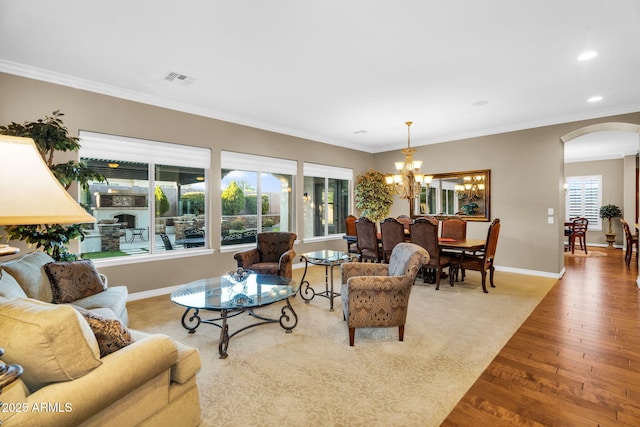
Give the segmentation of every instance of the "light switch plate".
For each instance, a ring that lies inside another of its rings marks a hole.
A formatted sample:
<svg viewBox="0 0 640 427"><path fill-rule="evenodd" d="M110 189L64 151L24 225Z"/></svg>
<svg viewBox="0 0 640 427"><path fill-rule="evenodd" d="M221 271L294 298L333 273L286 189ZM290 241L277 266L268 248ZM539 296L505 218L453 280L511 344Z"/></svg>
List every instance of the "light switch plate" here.
<svg viewBox="0 0 640 427"><path fill-rule="evenodd" d="M554 218L553 216L549 216L548 219L548 224L554 224Z"/></svg>

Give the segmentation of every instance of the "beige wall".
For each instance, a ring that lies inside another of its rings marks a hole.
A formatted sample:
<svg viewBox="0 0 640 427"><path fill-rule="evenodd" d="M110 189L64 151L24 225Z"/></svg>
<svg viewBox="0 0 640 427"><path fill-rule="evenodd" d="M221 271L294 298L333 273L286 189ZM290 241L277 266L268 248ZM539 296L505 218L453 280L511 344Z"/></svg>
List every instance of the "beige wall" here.
<svg viewBox="0 0 640 427"><path fill-rule="evenodd" d="M298 160L299 170L296 185L299 190L303 185L302 166L303 161L353 168L356 176L372 166L382 172L391 172L394 160L403 160L399 150L374 155L220 121L38 81L0 73L0 124L41 118L57 109L65 113L65 123L73 135L82 130L212 148L211 180L212 184L211 225L212 247L218 248L220 205L219 186L213 184L220 181L220 150L228 150ZM491 218L501 218L502 227L496 263L501 268L557 275L563 270L563 242L564 194L562 187L564 180L563 147L560 136L583 126L604 121L616 121L640 124L640 113L544 127L420 147L414 158L424 161L423 172L438 173L491 168ZM110 278L110 282L127 284L133 293L173 285L224 272L234 265L231 253L221 253L216 250L215 254L101 268ZM295 246L298 253L320 249L342 249L346 246L341 239L328 242L304 243ZM469 237L485 239L488 222L469 224ZM392 208L393 216L408 212L408 202L399 199ZM547 224L547 208L554 208L554 225ZM297 230L302 230L303 213L297 212ZM303 203L300 191L296 203Z"/></svg>
<svg viewBox="0 0 640 427"><path fill-rule="evenodd" d="M640 112L625 115L561 124L419 147L413 158L424 161L421 171L428 174L483 169L491 169L491 219L500 218L502 226L496 258L496 265L505 269L511 269L558 274L563 270L564 260L563 252L564 192L564 147L560 137L572 131L594 123L607 122L625 122L639 124ZM392 172L393 161L403 160L400 150L375 155L375 168L384 172ZM467 235L472 238L485 238L488 222L470 222ZM408 214L408 203L403 199L394 204L392 215ZM553 208L554 224L548 224L547 208Z"/></svg>
<svg viewBox="0 0 640 427"><path fill-rule="evenodd" d="M111 284L127 284L131 293L184 283L204 277L222 274L235 266L232 253L220 253L219 248L220 222L214 219L221 217L220 193L220 150L226 150L298 160L298 176L295 184L298 189L303 188L302 166L304 161L354 169L355 176L370 168L373 163L373 155L361 152L225 122L43 82L0 73L0 124L5 125L12 121L19 122L41 118L59 109L65 114L63 119L71 134L76 136L80 130L212 148L210 211L212 244L215 254L116 266L100 267L100 271L108 275ZM325 249L346 250L346 242L340 238L330 241L297 244L294 249L299 253L315 250ZM297 215L297 230L302 230L303 215L300 209ZM298 192L296 204L302 205L302 192Z"/></svg>
<svg viewBox="0 0 640 427"><path fill-rule="evenodd" d="M623 209L625 205L624 188L625 166L625 159L613 159L611 160L593 161L570 163L565 164L565 176L577 176L602 175L602 205L613 204ZM602 229L597 229L590 224L587 234L587 244L607 245L605 238L604 232L608 230L608 221L603 219ZM616 220L612 220L612 232L617 233L615 245L622 245L624 237L620 222ZM634 164L633 162L635 177L635 161Z"/></svg>

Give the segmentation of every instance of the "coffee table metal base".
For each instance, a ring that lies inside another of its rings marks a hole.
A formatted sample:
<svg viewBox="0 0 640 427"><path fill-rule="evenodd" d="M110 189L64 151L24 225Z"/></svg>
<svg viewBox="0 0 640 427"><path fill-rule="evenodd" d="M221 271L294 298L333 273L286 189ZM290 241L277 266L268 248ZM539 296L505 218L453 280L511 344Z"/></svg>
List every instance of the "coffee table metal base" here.
<svg viewBox="0 0 640 427"><path fill-rule="evenodd" d="M219 341L219 353L221 360L228 357L227 351L230 339L234 336L243 331L261 325L279 322L280 326L285 329L286 333L291 333L296 326L298 321L298 317L291 305L288 299L285 299L286 304L281 309L281 315L278 319L264 317L255 313L255 308L222 309L218 310L203 309L209 311L215 311L220 313L220 317L208 319L204 319L200 317L200 309L196 308L188 307L183 314L181 321L183 327L188 330L190 334L195 333L200 324L204 323L213 325L221 329ZM230 334L227 319L246 313L260 321L254 323L241 328Z"/></svg>
<svg viewBox="0 0 640 427"><path fill-rule="evenodd" d="M316 292L312 286L311 288L309 281L305 279L307 271L308 261L305 257L305 268L301 282L300 291L300 296L307 304L316 296L324 297L330 300L330 311L334 311L333 305L333 299L338 296L340 296L340 293L334 292L333 279L333 265L329 266L325 265L325 291Z"/></svg>

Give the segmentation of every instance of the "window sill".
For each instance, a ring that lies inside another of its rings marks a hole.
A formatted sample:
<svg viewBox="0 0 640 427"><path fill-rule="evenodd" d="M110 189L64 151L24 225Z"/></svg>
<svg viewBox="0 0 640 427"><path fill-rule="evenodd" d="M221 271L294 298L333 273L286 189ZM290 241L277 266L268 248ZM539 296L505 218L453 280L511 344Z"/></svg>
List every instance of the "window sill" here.
<svg viewBox="0 0 640 427"><path fill-rule="evenodd" d="M123 257L118 257L92 260L97 267L106 267L141 263L182 258L206 255L210 255L214 253L214 249L188 249L190 250L168 251L167 253L150 255L135 255Z"/></svg>

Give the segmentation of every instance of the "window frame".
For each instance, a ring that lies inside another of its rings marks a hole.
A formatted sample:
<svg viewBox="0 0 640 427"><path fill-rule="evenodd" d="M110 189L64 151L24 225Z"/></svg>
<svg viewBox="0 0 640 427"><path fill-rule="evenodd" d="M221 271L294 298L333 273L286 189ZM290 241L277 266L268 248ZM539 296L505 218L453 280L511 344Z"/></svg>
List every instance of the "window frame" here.
<svg viewBox="0 0 640 427"><path fill-rule="evenodd" d="M298 168L298 162L293 160L229 151L221 151L220 158L220 170L236 170L246 172L252 172L257 174L256 178L257 182L256 194L257 200L256 215L258 219L262 219L261 205L262 207L262 174L279 174L291 176L291 186L290 190L291 194L295 195L295 186ZM219 243L220 247L220 252L234 252L240 249L248 247L255 247L256 242L248 243L242 243L223 245L222 242L223 235L221 230ZM292 197L288 217L290 224L290 230L295 232L296 228L296 208L295 197ZM257 227L259 232L262 227L261 220ZM221 185L224 178L221 172L220 183ZM221 213L220 221L222 221L222 208ZM223 202L220 198L219 203Z"/></svg>
<svg viewBox="0 0 640 427"><path fill-rule="evenodd" d="M348 192L347 213L353 212L353 201L354 174L353 169L307 162L303 162L303 181L307 178L316 178L324 179L324 194L329 195L329 181L334 180L347 181ZM324 224L323 236L306 236L305 233L307 225L307 218L303 212L303 218L305 229L302 234L305 242L309 242L327 240L331 240L342 237L345 233L343 232L333 233L329 233L329 202L328 198L324 198L323 203L323 212L324 216L322 220Z"/></svg>
<svg viewBox="0 0 640 427"><path fill-rule="evenodd" d="M572 218L577 216L581 217L585 217L589 219L589 229L600 231L602 230L602 220L599 215L599 209L602 204L602 175L585 175L583 176L569 176L564 179L567 185L567 190L565 194L565 220L568 221ZM597 193L595 196L595 201L588 202L588 196L587 191L593 187L593 183L596 183ZM576 196L579 200L580 207L572 210L572 193L576 192L580 193Z"/></svg>
<svg viewBox="0 0 640 427"><path fill-rule="evenodd" d="M211 246L210 196L211 190L210 182L211 154L211 149L201 147L92 132L88 131L79 131L80 140L79 159L96 159L127 162L143 163L147 165L148 199L148 212L149 220L148 237L155 236L156 227L155 200L154 193L156 182L156 176L157 166L166 166L204 169L204 180L205 208L204 221L206 230L204 247L192 248L182 250L164 251L155 252L155 246L149 240L149 253L132 256L124 256L94 259L94 264L102 266L123 265L156 260L187 257L213 253Z"/></svg>

